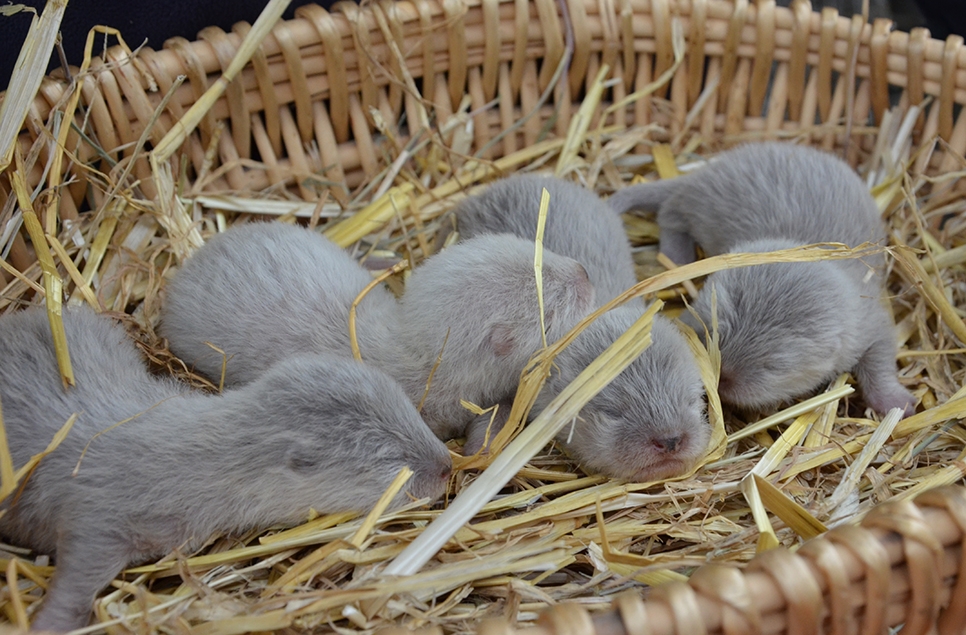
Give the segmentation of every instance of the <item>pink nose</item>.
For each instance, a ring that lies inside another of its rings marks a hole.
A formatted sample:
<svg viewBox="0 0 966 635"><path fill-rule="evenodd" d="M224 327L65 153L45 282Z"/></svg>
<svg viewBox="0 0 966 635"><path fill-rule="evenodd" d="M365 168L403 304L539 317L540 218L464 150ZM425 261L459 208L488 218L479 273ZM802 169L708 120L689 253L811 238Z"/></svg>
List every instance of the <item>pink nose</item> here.
<svg viewBox="0 0 966 635"><path fill-rule="evenodd" d="M672 437L656 438L651 440L652 445L662 452L670 453L675 451L678 447L682 445L686 438L684 434Z"/></svg>

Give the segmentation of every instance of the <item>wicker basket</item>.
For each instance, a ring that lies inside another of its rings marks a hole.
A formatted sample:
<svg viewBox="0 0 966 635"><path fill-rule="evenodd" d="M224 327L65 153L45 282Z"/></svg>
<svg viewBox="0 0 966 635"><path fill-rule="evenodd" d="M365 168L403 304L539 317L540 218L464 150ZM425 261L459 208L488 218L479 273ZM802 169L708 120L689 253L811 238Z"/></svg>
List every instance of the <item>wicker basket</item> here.
<svg viewBox="0 0 966 635"><path fill-rule="evenodd" d="M962 169L966 138L966 49L957 35L943 42L930 39L927 31L891 32L890 22L839 18L833 9L814 14L807 0L793 1L791 9L777 8L773 0L751 4L743 0L405 0L360 7L345 1L328 11L313 5L299 8L296 20L278 23L239 75L225 89L172 156L170 170L182 192L247 194L308 201L315 216L351 202L354 187L394 176L386 165L404 152L422 126L452 136L463 134L462 153L493 160L564 138L589 85L605 64L611 71L604 101L614 103L650 84L675 65L674 24L683 26L684 56L667 87L608 113L602 123L599 108L590 125L642 126L659 124L650 137L677 144L694 131L716 148L744 139L804 136L814 145L843 151L854 166L872 150L873 134L897 93L901 104L925 106L914 126L915 172L933 175ZM249 26L239 23L230 34L211 27L196 40L170 39L163 50L111 48L82 77L81 101L66 146L73 150L56 175L45 169L53 154L49 133L71 94L70 83L55 76L45 79L18 140L28 187L64 182L57 209L46 218L48 235L70 226L87 206L114 213L102 245L75 257L68 287L75 294L92 292L92 277L108 246L130 248L146 239L140 218L156 219L183 256L200 241L193 216L168 189L158 187L144 152L178 131L185 114L231 63ZM597 632L721 634L807 632L827 614L824 605L882 607L895 596L874 595L868 583L862 601L835 595L843 574L853 582L886 566L880 549L854 546L849 562L825 562L822 548L812 552L830 581L801 599L773 573L781 556L761 565L763 573L721 600L726 608L709 609L710 586L732 579L720 572L697 579L698 598L673 587L648 611L650 627L627 617L642 614L639 604L622 600L623 627L598 618ZM962 492L927 499L927 514L904 510L917 524L888 523L889 515L876 515L875 526L907 535L936 522L944 534L923 546L888 546L890 563L904 561L898 554L926 550L943 568L943 587L927 597L912 590L909 612L890 610L886 622L916 624L910 635L925 632L956 584L955 598L964 598L962 577L956 582L963 550L940 557L940 549L960 540L964 526ZM40 279L38 257L25 233L12 237L7 263L31 280ZM589 634L595 626L586 614L565 611L548 619L556 633ZM11 310L31 285L0 270L5 287L0 310ZM105 284L95 291L108 308L125 309L135 291ZM9 171L0 175L0 233L16 204ZM744 606L760 592L774 599L765 609L781 613L781 619L752 615ZM111 200L99 173L133 176ZM897 575L915 585L926 565L910 562ZM962 610L943 621L943 635L964 631ZM347 243L377 229L387 218L374 216L362 233L343 237ZM853 621L830 621L832 633L855 633ZM870 620L861 632L879 633Z"/></svg>
<svg viewBox="0 0 966 635"><path fill-rule="evenodd" d="M966 51L961 37L951 36L945 43L929 39L928 31L892 32L886 19L871 25L838 17L833 9L812 13L808 2L795 2L792 9L776 8L773 2L586 0L565 3L573 30L573 48L567 77L542 105L537 106L567 48L565 23L555 0L377 2L364 10L346 1L329 12L316 6L300 7L295 20L279 23L249 64L187 138L182 151L189 166L176 166L209 191L258 191L282 184L311 201L326 188L305 186L306 177L352 187L381 172L387 135L401 146L408 136L393 125L404 111L408 122L445 121L468 95L475 125L467 152L474 153L536 107L538 114L483 153L493 159L534 144L545 132L563 136L587 84L605 63L620 81L611 89L614 101L650 83L674 62L671 21L679 18L687 38L686 55L666 93L671 107L655 114L649 97L611 115L614 124L630 125L662 124L672 137L687 127L726 144L751 133L771 138L807 130L814 144L830 149L844 144L840 127L850 103L857 136L867 123L880 124L893 87L902 91L902 102L915 105L934 98L917 124L917 140L932 143L936 135L948 145L919 170L950 170L966 149L966 116L953 117L958 105L966 104ZM89 107L89 132L115 161L132 156L146 127L153 123L145 141L156 145L232 61L247 25L239 24L230 34L214 28L203 31L195 42L174 38L160 52L142 48L133 64L121 48L112 48L84 79L83 103ZM25 157L65 91L64 81L45 80L20 141ZM62 198L61 218L74 218L88 188L86 172L74 169L68 195ZM428 103L422 104L405 90L397 51L403 55L406 69ZM146 160L134 165L145 199L155 195ZM157 118L155 109L180 75L187 77ZM719 86L693 118L686 118L708 85ZM0 203L5 203L11 189L5 177L0 182ZM249 169L245 162L257 152L265 168ZM78 160L95 159L89 145L82 144ZM381 113L386 135L377 131L372 110ZM43 174L34 168L29 179L35 185ZM331 196L343 200L342 187L333 187ZM318 153L309 155L304 148L313 141ZM483 109L498 96L498 108ZM215 152L210 152L213 135L218 135Z"/></svg>

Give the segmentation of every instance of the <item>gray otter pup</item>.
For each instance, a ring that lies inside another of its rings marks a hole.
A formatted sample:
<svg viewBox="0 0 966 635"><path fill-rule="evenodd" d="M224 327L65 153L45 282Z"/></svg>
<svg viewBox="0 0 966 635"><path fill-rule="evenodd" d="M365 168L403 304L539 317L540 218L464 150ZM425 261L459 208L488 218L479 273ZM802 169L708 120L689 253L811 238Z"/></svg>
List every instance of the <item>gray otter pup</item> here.
<svg viewBox="0 0 966 635"><path fill-rule="evenodd" d="M348 328L349 309L354 300L373 278L344 251L323 237L304 228L271 222L242 224L212 238L188 260L168 284L159 327L160 334L168 339L172 351L202 374L217 381L222 373L223 356L205 343L220 347L230 358L225 368L225 383L229 386L250 383L281 359L302 352L330 353L348 358L352 356ZM389 330L399 319L399 305L388 290L379 285L371 290L357 308L357 338L364 358L389 338Z"/></svg>
<svg viewBox="0 0 966 635"><path fill-rule="evenodd" d="M461 398L486 407L512 393L526 362L542 345L533 265L534 243L518 238L488 236L456 245L428 259L411 274L401 305L382 286L370 290L357 309L357 336L363 359L397 379L414 404L422 404L422 414L433 432L444 439L461 436L474 415L460 405ZM351 356L348 319L350 304L373 278L343 250L313 231L277 223L256 223L232 229L213 238L185 263L168 287L160 328L173 352L212 379L220 377L222 357L203 342L210 341L234 357L227 363L226 382L231 385L249 382L279 360L301 352ZM594 290L583 267L569 258L547 253L544 262L544 298L548 338L560 337L593 308ZM429 393L424 395L431 371L433 375ZM442 351L441 364L433 370Z"/></svg>
<svg viewBox="0 0 966 635"><path fill-rule="evenodd" d="M1 503L0 534L13 543L56 556L56 572L32 627L37 630L69 630L87 625L94 596L127 565L162 555L177 547L194 548L216 532L232 533L304 520L312 509L326 513L370 508L404 465L415 470L407 491L415 497L435 498L443 493L451 466L448 450L429 431L398 386L384 374L354 361L325 356L295 357L278 364L250 386L215 396L191 392L175 382L150 376L134 345L112 321L81 308L65 312L64 321L77 385L65 391L59 377L46 313L35 308L0 319L0 398L14 465L19 466L44 449L61 425L75 412L80 416L63 442L28 475L23 491ZM393 505L408 501L404 491Z"/></svg>
<svg viewBox="0 0 966 635"><path fill-rule="evenodd" d="M667 319L657 315L653 325L653 344L585 407L572 431L567 427L557 438L586 468L613 476L641 481L670 477L686 472L706 448L711 434L704 412L704 390L696 362L684 336ZM570 182L544 176L522 175L495 182L478 195L465 199L456 209L458 228L464 238L504 231L528 238L535 235L541 192L544 187L551 193L544 238L545 248L583 263L597 291L601 305L636 283L629 243L620 221L595 194ZM557 357L557 367L538 399L537 410L542 408L643 314L644 307L637 303L624 305L600 317ZM475 448L481 444L487 420L481 419L470 436Z"/></svg>
<svg viewBox="0 0 966 635"><path fill-rule="evenodd" d="M710 288L716 288L722 363L720 391L723 399L742 408L764 408L810 392L840 372L854 370L867 404L880 414L899 406L907 415L914 412L914 397L896 380L896 338L892 321L882 303L884 256L879 254L859 260L772 264L723 271L710 275L694 307L700 318L710 325ZM610 207L621 213L635 208L656 212L661 231L661 251L680 264L693 262L695 242L710 256L728 252L758 252L823 242L841 242L853 247L866 242L886 243L881 214L863 182L844 162L819 150L782 143L747 144L724 153L706 167L676 179L628 187L609 198Z"/></svg>

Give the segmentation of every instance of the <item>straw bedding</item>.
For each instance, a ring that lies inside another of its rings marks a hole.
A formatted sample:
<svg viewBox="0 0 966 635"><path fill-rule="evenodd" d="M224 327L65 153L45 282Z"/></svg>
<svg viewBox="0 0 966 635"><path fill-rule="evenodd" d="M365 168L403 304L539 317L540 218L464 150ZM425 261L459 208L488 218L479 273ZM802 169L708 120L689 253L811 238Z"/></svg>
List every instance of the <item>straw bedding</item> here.
<svg viewBox="0 0 966 635"><path fill-rule="evenodd" d="M621 483L586 474L552 446L541 451L416 576L384 580L377 574L447 506L417 507L375 518L324 515L295 528L213 539L199 553L180 553L129 571L95 603L99 621L140 630L216 634L290 627L367 632L386 624L441 625L448 631L469 632L484 617L502 616L526 624L546 606L571 598L590 608L603 607L621 590L679 579L706 561L739 563L776 544L792 546L832 525L856 519L882 500L906 498L934 486L960 482L966 471L962 417L966 360L966 260L963 162L935 132L947 123L937 104L918 122L907 96L895 111L877 108L875 125L843 116L825 124L792 128L781 136L842 152L868 178L892 236L888 290L901 341L898 361L901 381L921 400L920 413L904 421L868 419L844 375L815 397L763 420L728 411L708 397L716 440L694 475L651 484ZM154 332L166 277L211 233L268 215L318 228L360 257L400 258L415 267L438 248L438 236L453 226L448 211L478 184L499 174L528 169L552 171L605 195L638 177L672 177L678 169L739 141L778 135L776 130L727 130L723 116L702 132L702 107L717 98L713 94L680 111L680 93L647 95L651 124L626 126L641 99L601 116L606 106L627 92L594 80L598 65L586 70L586 85L563 126L547 106L487 151L493 161L469 158L497 131L497 120L469 113L470 99L446 112L435 95L420 103L412 92L421 89L401 64L387 62L380 70L395 73L392 100L406 96L407 114L431 113L426 131L404 139L381 100L370 96L372 125L382 133L381 155L365 157L368 145L359 141L357 157L341 146L349 189L327 188L328 174L292 180L285 186L270 185L279 165L264 129L253 129L256 158L217 155L223 136L238 132L202 121L203 135L190 140L194 168L156 170L149 184L144 162L96 160L95 146L64 157L46 150L13 161L2 184L6 204L0 211L0 253L4 254L0 314L38 303L62 280L68 303L89 302L127 322L156 371L175 374L207 390L217 390L171 355ZM709 269L736 264L726 259L703 261L667 274L656 256L657 225L645 218L627 217L625 226L634 246L641 292L662 299L673 316ZM65 189L81 187L93 213L58 213L37 196L38 219L25 218L26 232L5 232L17 196L29 192L52 161L69 160L78 175ZM0 591L0 608L11 623L22 626L52 571L46 558L5 546L0 561L7 575ZM447 497L450 502L475 480L488 460L459 463ZM653 78L664 81L688 65L672 66L678 45ZM127 132L136 154L164 144ZM28 124L59 132L35 110ZM386 281L396 293L405 288L405 272ZM703 365L713 387L713 356L703 353ZM283 128L293 134L292 112L283 108ZM540 83L550 85L554 68L541 69ZM806 250L786 258L824 258ZM371 133L355 125L354 138Z"/></svg>

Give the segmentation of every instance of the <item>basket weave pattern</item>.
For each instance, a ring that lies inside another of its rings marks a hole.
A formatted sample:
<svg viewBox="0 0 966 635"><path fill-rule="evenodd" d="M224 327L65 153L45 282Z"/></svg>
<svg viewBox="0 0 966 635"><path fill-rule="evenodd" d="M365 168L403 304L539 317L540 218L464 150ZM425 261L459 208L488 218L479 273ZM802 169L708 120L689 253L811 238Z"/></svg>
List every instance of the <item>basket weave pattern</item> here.
<svg viewBox="0 0 966 635"><path fill-rule="evenodd" d="M535 626L516 630L507 621L494 619L483 623L480 635L708 635L800 633L883 633L885 628L904 624L903 635L921 635L932 631L945 635L961 634L966 626L966 509L966 490L960 487L931 490L914 500L880 505L857 526L840 527L805 544L795 555L783 549L770 550L752 560L745 570L719 565L704 565L691 576L688 583L671 583L655 588L644 602L636 592L628 592L617 600L613 609L592 616L573 602L546 611Z"/></svg>
<svg viewBox="0 0 966 635"><path fill-rule="evenodd" d="M567 49L561 6L553 0L524 1L375 2L368 11L343 1L330 12L316 6L301 7L295 20L279 23L245 70L230 86L182 148L197 190L259 191L282 184L309 201L320 195L319 181L336 183L330 194L344 201L343 184L351 188L379 173L386 152L403 146L411 131L429 122L446 123L467 95L474 122L469 154L477 151L535 107L539 114L488 148L484 155L494 159L535 143L545 132L564 134L585 86L603 63L612 68L614 101L650 83L673 63L672 22L679 19L686 37L686 55L665 94L671 106L655 112L650 96L612 114L613 123L624 125L662 124L673 137L686 128L725 142L743 134L774 136L808 130L813 144L832 149L844 139L839 129L851 101L855 127L867 124L870 109L877 124L889 104L889 86L901 88L903 104L916 105L933 98L917 124L921 139L942 138L952 152L934 154L932 169L950 170L966 149L966 116L954 120L954 104L966 104L966 51L961 37L951 36L945 43L929 39L925 29L891 33L887 19L871 25L838 17L834 9L813 14L807 1L795 2L791 9L776 8L772 0L752 4L717 0L570 0L566 5L574 37L568 76L541 107L537 105ZM232 33L207 28L194 43L175 37L160 52L142 48L133 62L121 47L110 49L83 80L83 102L88 108L87 132L114 160L130 159L146 127L154 122L146 141L156 144L230 62L248 25L238 24ZM40 134L40 125L65 95L65 82L46 80L21 140L25 156ZM80 169L60 212L64 218L76 217L87 175ZM146 198L155 194L145 160L134 167ZM156 107L181 74L187 78L159 114ZM89 144L79 144L79 160L97 159ZM409 126L401 131L394 126L404 111ZM0 204L9 196L9 185L0 185ZM423 101L405 89L418 83ZM263 165L248 164L255 150ZM847 71L854 56L854 83ZM78 136L72 135L68 148L77 147Z"/></svg>

